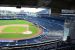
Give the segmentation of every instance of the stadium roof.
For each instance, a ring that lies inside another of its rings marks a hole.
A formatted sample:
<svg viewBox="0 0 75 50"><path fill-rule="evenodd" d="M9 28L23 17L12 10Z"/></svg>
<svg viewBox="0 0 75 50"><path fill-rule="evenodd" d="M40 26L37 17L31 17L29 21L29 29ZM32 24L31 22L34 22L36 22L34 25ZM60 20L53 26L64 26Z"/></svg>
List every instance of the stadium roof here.
<svg viewBox="0 0 75 50"><path fill-rule="evenodd" d="M0 0L0 6L16 6L20 8L21 6L24 7L43 7L50 8L54 8L67 9L75 9L75 5L74 7L75 3L74 4L75 0Z"/></svg>

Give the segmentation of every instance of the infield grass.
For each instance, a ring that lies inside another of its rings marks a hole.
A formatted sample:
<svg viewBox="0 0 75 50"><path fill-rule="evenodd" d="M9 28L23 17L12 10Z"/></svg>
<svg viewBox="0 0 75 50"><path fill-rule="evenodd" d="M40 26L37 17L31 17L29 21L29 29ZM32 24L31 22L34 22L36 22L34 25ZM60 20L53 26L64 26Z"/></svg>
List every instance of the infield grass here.
<svg viewBox="0 0 75 50"><path fill-rule="evenodd" d="M11 33L21 33L25 31L27 29L25 27L21 26L10 26L6 27L6 28L2 30L2 32Z"/></svg>

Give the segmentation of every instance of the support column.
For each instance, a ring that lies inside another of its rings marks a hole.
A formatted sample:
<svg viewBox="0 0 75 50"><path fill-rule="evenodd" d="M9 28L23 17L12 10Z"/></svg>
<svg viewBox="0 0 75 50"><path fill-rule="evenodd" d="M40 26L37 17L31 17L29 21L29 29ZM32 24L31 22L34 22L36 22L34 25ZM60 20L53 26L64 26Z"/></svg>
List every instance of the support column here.
<svg viewBox="0 0 75 50"><path fill-rule="evenodd" d="M50 17L51 15L51 7L49 10L48 8L48 13Z"/></svg>
<svg viewBox="0 0 75 50"><path fill-rule="evenodd" d="M70 26L70 20L66 18L64 24L64 32L63 41L68 41L69 34Z"/></svg>

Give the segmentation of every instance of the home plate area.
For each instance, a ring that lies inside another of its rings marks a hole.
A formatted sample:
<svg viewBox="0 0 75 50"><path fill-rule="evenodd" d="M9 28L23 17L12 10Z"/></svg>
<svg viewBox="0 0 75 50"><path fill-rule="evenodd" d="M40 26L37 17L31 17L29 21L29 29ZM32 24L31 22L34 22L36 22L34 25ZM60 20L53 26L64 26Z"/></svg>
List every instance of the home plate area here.
<svg viewBox="0 0 75 50"><path fill-rule="evenodd" d="M22 33L24 34L32 34L32 31L26 31L24 32Z"/></svg>

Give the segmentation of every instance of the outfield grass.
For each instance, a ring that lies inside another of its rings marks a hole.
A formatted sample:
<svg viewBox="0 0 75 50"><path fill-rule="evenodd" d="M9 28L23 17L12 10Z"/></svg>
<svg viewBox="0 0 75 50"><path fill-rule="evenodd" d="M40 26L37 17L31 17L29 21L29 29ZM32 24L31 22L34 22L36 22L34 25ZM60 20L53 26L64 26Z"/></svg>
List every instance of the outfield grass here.
<svg viewBox="0 0 75 50"><path fill-rule="evenodd" d="M4 25L15 24L25 24L34 25L32 23L24 20L0 20L0 25Z"/></svg>
<svg viewBox="0 0 75 50"><path fill-rule="evenodd" d="M18 26L14 27L12 26L11 28L10 26L4 29L3 32L8 32L4 34L5 33L0 33L0 38L27 38L31 37L36 36L37 32L38 32L38 28L34 25L33 24L33 23L23 20L0 20L0 26L13 24L28 24L29 26L29 30L32 31L32 34L23 34L18 32L22 32L26 30L25 28L21 26L19 28ZM15 28L19 29L17 30L12 30ZM9 33L11 32L17 32L15 33Z"/></svg>

